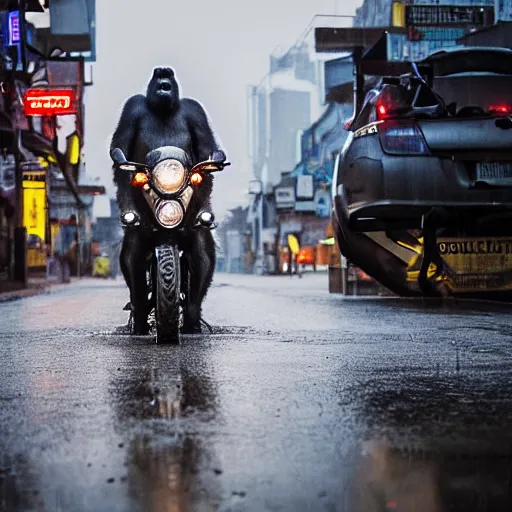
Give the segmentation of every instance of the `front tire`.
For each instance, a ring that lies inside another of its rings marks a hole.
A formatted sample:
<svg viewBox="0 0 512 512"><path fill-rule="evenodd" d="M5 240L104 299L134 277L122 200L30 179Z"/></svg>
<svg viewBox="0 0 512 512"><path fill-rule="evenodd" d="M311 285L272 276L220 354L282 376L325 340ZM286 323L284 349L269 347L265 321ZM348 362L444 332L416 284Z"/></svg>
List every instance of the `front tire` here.
<svg viewBox="0 0 512 512"><path fill-rule="evenodd" d="M180 339L180 264L179 251L177 245L165 245L156 248L155 290L156 343L161 344L179 344Z"/></svg>

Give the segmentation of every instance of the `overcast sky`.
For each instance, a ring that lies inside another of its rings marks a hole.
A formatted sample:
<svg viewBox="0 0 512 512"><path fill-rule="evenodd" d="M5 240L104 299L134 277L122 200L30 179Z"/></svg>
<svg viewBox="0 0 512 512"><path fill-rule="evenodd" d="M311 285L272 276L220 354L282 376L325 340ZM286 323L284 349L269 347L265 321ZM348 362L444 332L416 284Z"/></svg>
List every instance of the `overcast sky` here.
<svg viewBox="0 0 512 512"><path fill-rule="evenodd" d="M182 95L198 99L205 107L213 122L214 128L232 164L216 180L214 192L214 206L219 217L228 209L246 202L247 183L251 177L250 164L247 155L247 85L259 83L268 71L270 53L278 46L287 47L294 43L307 27L315 14L353 14L362 0L259 0L252 2L245 0L185 0L173 2L166 0L146 0L142 2L128 2L124 0L97 0L97 61L94 66L94 86L87 89L86 112L86 145L87 171L90 176L101 176L104 183L111 188L108 146L124 101L130 96L144 91L155 66L169 66L174 68L181 87Z"/></svg>

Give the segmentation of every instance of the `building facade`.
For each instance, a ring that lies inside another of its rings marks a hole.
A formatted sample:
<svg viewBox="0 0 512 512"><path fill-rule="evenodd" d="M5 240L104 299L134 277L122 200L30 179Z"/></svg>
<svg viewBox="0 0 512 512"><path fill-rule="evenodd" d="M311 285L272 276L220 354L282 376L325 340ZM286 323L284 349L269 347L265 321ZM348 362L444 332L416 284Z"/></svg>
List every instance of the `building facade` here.
<svg viewBox="0 0 512 512"><path fill-rule="evenodd" d="M341 68L351 81L352 66L350 62L336 66L326 66L314 51L310 42L306 41L279 56L270 56L270 72L259 85L249 89L249 146L253 169L254 180L251 184L251 201L248 214L248 222L251 235L251 248L255 274L273 274L279 272L279 255L283 234L295 221L290 216L290 208L285 205L291 200L293 212L302 218L314 217L316 206L312 206L317 183L322 181L314 177L314 189L312 197L303 197L301 201L295 201L298 176L307 167L306 174L324 173L327 177L331 171L329 166L332 156L328 146L334 144L324 128L333 120L333 110L326 105L325 90L335 83ZM282 185L283 180L294 180L293 192ZM311 128L321 118L321 123ZM281 222L284 214L288 220ZM337 119L344 118L337 113ZM283 203L287 211L283 212Z"/></svg>
<svg viewBox="0 0 512 512"><path fill-rule="evenodd" d="M512 19L512 0L364 0L363 5L357 10L354 22L354 27L379 27L400 26L408 29L407 35L399 34L388 34L389 51L388 60L409 60L418 61L424 59L431 53L439 49L460 46L457 41L473 31L493 24L498 21L507 21Z"/></svg>
<svg viewBox="0 0 512 512"><path fill-rule="evenodd" d="M310 53L305 46L291 49L283 55L270 57L269 73L258 86L251 87L249 91L249 150L252 161L254 179L248 218L252 235L252 245L251 250L254 256L254 273L275 273L277 225L277 216L274 189L281 180L282 174L294 169L298 156L298 141L302 130L308 127L320 107L317 94L318 74L318 64L310 59Z"/></svg>
<svg viewBox="0 0 512 512"><path fill-rule="evenodd" d="M106 193L101 185L90 187L82 183L85 175L82 149L83 145L84 92L87 81L85 77L85 62L95 59L95 0L80 0L43 2L35 1L1 0L0 6L0 279L26 282L29 271L46 272L46 266L55 252L67 252L56 241L58 229L75 221L77 234L75 248L77 267L87 268L89 258L88 253L91 237L91 201L95 195Z"/></svg>

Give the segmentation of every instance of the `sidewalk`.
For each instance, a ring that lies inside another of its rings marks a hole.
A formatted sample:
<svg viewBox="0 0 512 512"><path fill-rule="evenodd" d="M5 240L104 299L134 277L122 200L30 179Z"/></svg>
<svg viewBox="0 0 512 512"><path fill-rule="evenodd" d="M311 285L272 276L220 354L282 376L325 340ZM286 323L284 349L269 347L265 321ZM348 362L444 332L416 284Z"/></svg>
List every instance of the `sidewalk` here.
<svg viewBox="0 0 512 512"><path fill-rule="evenodd" d="M21 287L20 283L12 281L0 281L0 303L11 301L34 296L39 294L48 293L51 287L57 285L64 285L67 283L63 283L54 279L37 278L29 278L28 285L25 289Z"/></svg>

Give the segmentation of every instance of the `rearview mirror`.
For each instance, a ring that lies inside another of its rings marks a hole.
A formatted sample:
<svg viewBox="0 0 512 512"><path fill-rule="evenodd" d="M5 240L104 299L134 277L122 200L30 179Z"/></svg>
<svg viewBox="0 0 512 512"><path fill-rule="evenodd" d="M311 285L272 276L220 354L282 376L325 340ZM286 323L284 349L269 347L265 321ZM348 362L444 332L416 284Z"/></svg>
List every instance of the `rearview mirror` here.
<svg viewBox="0 0 512 512"><path fill-rule="evenodd" d="M123 151L119 148L114 148L111 152L111 157L114 162L119 165L127 163L127 159Z"/></svg>
<svg viewBox="0 0 512 512"><path fill-rule="evenodd" d="M211 161L214 163L221 163L225 162L226 158L226 156L224 152L220 150L218 151L214 151L210 157L210 161Z"/></svg>

